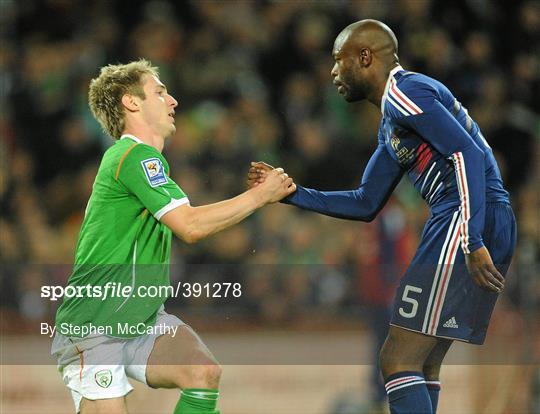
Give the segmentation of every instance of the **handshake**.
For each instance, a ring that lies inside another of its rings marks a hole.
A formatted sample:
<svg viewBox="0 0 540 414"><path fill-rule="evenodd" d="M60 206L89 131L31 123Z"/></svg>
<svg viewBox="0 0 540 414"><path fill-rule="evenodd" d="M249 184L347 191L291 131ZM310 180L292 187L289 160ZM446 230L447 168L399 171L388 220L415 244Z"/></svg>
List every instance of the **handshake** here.
<svg viewBox="0 0 540 414"><path fill-rule="evenodd" d="M249 190L258 192L260 199L263 204L272 203L279 201L296 191L296 185L293 180L284 172L283 168L275 168L263 162L252 162L248 174L247 185Z"/></svg>

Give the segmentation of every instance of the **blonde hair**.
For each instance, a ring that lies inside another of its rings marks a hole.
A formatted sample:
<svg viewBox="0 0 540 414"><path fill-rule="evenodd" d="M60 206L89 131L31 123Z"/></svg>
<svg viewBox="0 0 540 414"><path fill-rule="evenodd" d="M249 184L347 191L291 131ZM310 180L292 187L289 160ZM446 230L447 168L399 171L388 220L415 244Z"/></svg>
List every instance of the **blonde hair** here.
<svg viewBox="0 0 540 414"><path fill-rule="evenodd" d="M98 77L91 80L89 90L89 106L95 118L100 124L105 132L113 138L119 139L125 127L125 113L121 98L126 94L133 95L145 100L145 96L141 82L142 76L147 74L151 75L158 76L158 68L152 66L148 60L141 59L127 64L112 65L108 65L102 68Z"/></svg>

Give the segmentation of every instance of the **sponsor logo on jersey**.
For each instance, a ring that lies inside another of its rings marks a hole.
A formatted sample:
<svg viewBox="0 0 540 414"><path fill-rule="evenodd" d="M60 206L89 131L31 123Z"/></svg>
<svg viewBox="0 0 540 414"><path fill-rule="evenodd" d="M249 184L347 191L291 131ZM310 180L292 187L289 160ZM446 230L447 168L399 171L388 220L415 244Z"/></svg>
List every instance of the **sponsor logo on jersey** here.
<svg viewBox="0 0 540 414"><path fill-rule="evenodd" d="M107 369L103 370L101 370L95 373L95 380L97 384L98 385L103 388L108 388L112 382L112 374L111 370Z"/></svg>
<svg viewBox="0 0 540 414"><path fill-rule="evenodd" d="M451 318L443 324L443 327L448 328L459 328L459 327L455 318L456 317L453 317Z"/></svg>
<svg viewBox="0 0 540 414"><path fill-rule="evenodd" d="M168 182L162 162L159 158L152 158L141 161L142 166L150 186L155 187L164 184Z"/></svg>

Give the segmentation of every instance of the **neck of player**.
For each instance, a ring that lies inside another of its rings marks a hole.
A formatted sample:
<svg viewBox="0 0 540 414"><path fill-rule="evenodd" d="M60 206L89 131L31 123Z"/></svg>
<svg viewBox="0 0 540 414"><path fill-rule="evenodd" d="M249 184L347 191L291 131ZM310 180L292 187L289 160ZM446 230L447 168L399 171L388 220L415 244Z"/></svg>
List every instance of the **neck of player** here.
<svg viewBox="0 0 540 414"><path fill-rule="evenodd" d="M379 83L375 86L372 93L367 96L367 100L371 103L377 107L380 107L383 94L384 94L385 85L386 81L383 84Z"/></svg>
<svg viewBox="0 0 540 414"><path fill-rule="evenodd" d="M141 126L142 127L136 128L131 127L126 127L122 134L127 134L132 135L136 137L144 143L153 147L157 149L161 153L163 149L164 145L165 138L163 136L156 133L149 128L145 128Z"/></svg>
<svg viewBox="0 0 540 414"><path fill-rule="evenodd" d="M391 70L400 64L398 62L394 62L387 65L383 71L376 72L375 79L373 83L373 89L369 95L368 93L367 100L376 106L380 107L385 88L390 74Z"/></svg>

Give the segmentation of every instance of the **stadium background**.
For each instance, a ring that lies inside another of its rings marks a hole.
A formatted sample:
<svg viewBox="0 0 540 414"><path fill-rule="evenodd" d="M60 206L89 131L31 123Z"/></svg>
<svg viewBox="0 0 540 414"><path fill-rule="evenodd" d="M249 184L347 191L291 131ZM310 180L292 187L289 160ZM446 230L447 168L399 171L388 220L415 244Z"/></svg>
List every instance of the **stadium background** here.
<svg viewBox="0 0 540 414"><path fill-rule="evenodd" d="M540 412L539 257L539 73L540 3L535 1L265 1L31 1L0 0L0 160L0 222L2 367L0 413L71 412L71 401L51 360L46 358L48 340L37 334L39 322L53 319L55 304L38 298L41 284L65 284L77 235L101 153L111 144L92 117L87 106L87 85L102 65L145 57L160 67L162 79L177 99L177 133L164 150L175 179L198 206L243 192L249 160L261 160L284 167L299 184L324 189L347 189L356 185L374 145L380 111L366 103L346 105L331 83L331 46L336 35L345 25L365 17L384 20L399 37L401 65L437 78L449 86L481 126L499 161L519 223L518 247L506 289L497 307L485 350L456 346L442 375L441 413L507 413ZM174 281L241 281L245 294L238 300L171 300L169 309L192 324L225 366L221 407L224 413L339 413L376 412L369 406L376 397L371 378L373 346L384 333L384 321L393 288L415 249L427 211L405 179L379 218L373 224L339 221L278 204L261 210L241 224L193 247L174 242ZM171 412L177 393L137 388L130 398L130 412ZM313 352L313 358L298 357Z"/></svg>

